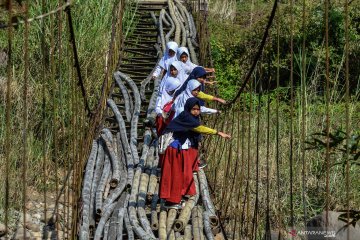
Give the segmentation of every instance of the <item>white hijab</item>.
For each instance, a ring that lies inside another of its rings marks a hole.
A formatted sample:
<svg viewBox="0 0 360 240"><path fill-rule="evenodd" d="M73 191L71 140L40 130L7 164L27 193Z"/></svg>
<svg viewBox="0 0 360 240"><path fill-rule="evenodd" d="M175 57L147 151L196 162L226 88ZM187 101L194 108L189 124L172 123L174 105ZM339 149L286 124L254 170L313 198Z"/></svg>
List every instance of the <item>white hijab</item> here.
<svg viewBox="0 0 360 240"><path fill-rule="evenodd" d="M166 44L166 50L165 55L161 59L159 63L159 66L167 70L172 62L176 60L177 60L176 54L172 57L169 56L169 50L171 50L175 52L176 53L178 48L178 44L175 42L171 41Z"/></svg>
<svg viewBox="0 0 360 240"><path fill-rule="evenodd" d="M181 47L177 49L177 58L180 62L181 55L184 53L188 56L188 60L184 63L182 61L184 71L188 76L196 66L197 68L197 65L191 62L190 57L190 55L188 49L185 47Z"/></svg>
<svg viewBox="0 0 360 240"><path fill-rule="evenodd" d="M184 106L188 98L194 97L191 92L202 85L201 84L198 80L193 79L189 81L188 81L187 85L186 90L181 93L175 100L174 104L175 108L175 113L174 118L180 114L184 109Z"/></svg>
<svg viewBox="0 0 360 240"><path fill-rule="evenodd" d="M169 77L170 75L171 77L170 72L170 66L172 66L176 68L178 72L177 76L175 77L180 80L181 84L183 84L187 78L188 77L183 67L183 63L181 61L177 61L177 60L171 63L167 72Z"/></svg>
<svg viewBox="0 0 360 240"><path fill-rule="evenodd" d="M162 112L162 110L165 104L169 102L173 99L173 95L170 95L168 92L174 91L175 90L181 86L181 82L176 78L172 77L169 77L165 79L164 86L160 91L157 99L156 108L156 112L161 114Z"/></svg>

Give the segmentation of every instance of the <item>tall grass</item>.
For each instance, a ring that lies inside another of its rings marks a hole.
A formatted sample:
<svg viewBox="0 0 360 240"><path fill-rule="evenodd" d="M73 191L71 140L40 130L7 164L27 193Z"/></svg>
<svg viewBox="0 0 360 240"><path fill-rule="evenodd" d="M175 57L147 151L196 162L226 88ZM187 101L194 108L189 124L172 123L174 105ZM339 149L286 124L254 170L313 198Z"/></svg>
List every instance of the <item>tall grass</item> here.
<svg viewBox="0 0 360 240"><path fill-rule="evenodd" d="M305 151L305 168L303 169L302 147L310 148L315 138L326 141L321 135L326 128L325 69L325 50L323 36L324 13L322 4L306 1L307 12L306 19L306 49L302 49L302 5L295 2L294 53L294 113L291 118L290 99L290 42L289 5L284 2L279 5L277 20L274 24L262 57L252 78L253 88L248 87L234 106L228 109L222 115L207 119L206 123L231 134L234 138L228 142L213 136L207 137L204 143L205 155L209 164L207 171L214 193L217 206L220 210L229 236L238 239L247 239L251 232L257 193L259 201L257 223L259 227L256 233L258 240L264 236L267 203L270 207L270 223L272 229L281 229L287 232L290 228L290 142L291 130L293 137L293 196L295 228L299 230L304 228L305 212L307 220L326 209L326 201L329 200L329 210L347 210L347 193L349 193L350 209L359 210L360 202L359 177L359 165L351 164L349 175L350 187L346 187L345 157L344 153L334 148L330 149L329 198L326 195L326 156L324 148L317 147ZM221 97L232 99L246 73L259 44L264 30L271 2L243 1L238 4L236 21L220 21L218 17L210 20L212 54ZM330 117L330 133L334 135L341 131L345 131L346 119L344 52L343 16L343 7L335 3L330 11L330 21L333 31L330 35L330 108L328 113ZM349 107L350 127L350 136L360 135L359 72L357 67L359 47L359 32L356 24L350 20L350 99ZM359 6L352 5L349 11L351 20L359 11ZM279 55L279 65L277 58L277 27L279 27L280 50ZM305 123L305 139L309 144L302 142L302 128ZM266 191L268 185L270 189L270 200L267 202ZM269 160L269 182L267 178L267 160ZM256 171L257 159L259 169L258 182ZM280 87L275 83L279 76ZM279 121L276 112L277 106L279 110ZM303 120L302 113L304 108L306 112ZM340 145L344 148L345 140ZM304 102L301 98L305 92ZM280 136L277 141L277 130ZM303 170L305 175L303 186ZM277 66L280 72L277 76ZM267 82L270 73L270 83Z"/></svg>
<svg viewBox="0 0 360 240"><path fill-rule="evenodd" d="M0 105L0 168L1 182L5 182L5 129L10 127L10 171L8 176L10 181L10 198L11 208L18 209L23 203L21 182L25 180L27 187L32 187L37 191L55 191L55 179L58 178L60 185L65 184L64 179L69 166L77 161L75 155L81 151L80 144L86 134L85 130L88 123L79 86L77 86L77 77L74 67L74 57L69 38L68 22L65 12L62 11L31 23L29 31L29 62L28 113L29 124L27 129L27 152L28 158L26 179L22 179L21 172L24 166L22 157L24 146L23 138L24 130L24 121L23 108L25 99L23 94L24 84L24 24L20 24L13 32L12 45L12 51L11 110L10 123L6 126L5 114L6 110L6 100L5 96L7 76L6 66L0 68L0 90L1 94ZM101 92L101 86L105 76L111 34L112 10L119 0L109 1L92 1L76 0L71 7L73 22L81 72L91 108L97 103ZM124 32L129 32L134 24L133 18L135 2L128 0L123 20ZM40 0L31 1L29 8L29 14L30 18L43 14ZM0 50L7 51L8 36L6 30L1 30L0 41ZM46 1L45 13L58 8L57 1ZM5 184L0 184L0 209L3 209L5 198ZM42 169L44 156L46 160L46 169ZM44 173L48 177L45 185L43 179ZM3 221L4 214L0 214L0 221ZM59 171L55 173L55 162ZM55 151L55 141L57 146Z"/></svg>

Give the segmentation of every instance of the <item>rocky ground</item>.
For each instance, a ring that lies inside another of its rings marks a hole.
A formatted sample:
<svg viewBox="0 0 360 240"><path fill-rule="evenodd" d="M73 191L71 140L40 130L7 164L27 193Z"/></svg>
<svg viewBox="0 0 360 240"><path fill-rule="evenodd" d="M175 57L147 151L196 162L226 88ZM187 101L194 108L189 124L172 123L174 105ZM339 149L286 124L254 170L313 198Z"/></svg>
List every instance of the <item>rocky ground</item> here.
<svg viewBox="0 0 360 240"><path fill-rule="evenodd" d="M46 204L46 213L45 210L45 203L43 194L33 189L28 189L28 200L25 206L26 210L25 219L25 225L24 222L24 215L22 210L9 210L9 228L7 232L5 232L5 227L4 223L0 222L0 240L8 238L9 239L32 239L36 240L45 239L71 239L71 222L73 199L71 189L69 197L67 188L66 186L57 200L55 193L47 193ZM4 214L4 210L0 210L0 215ZM56 221L56 216L58 216L58 221Z"/></svg>

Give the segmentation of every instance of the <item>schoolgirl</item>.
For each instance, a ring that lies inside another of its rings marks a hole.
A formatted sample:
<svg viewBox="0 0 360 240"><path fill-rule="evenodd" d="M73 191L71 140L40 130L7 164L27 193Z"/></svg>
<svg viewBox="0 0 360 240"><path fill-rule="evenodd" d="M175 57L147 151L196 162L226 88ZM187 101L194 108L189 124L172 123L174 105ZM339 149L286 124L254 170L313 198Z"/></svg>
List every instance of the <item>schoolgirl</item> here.
<svg viewBox="0 0 360 240"><path fill-rule="evenodd" d="M206 77L207 73L205 69L202 67L198 67L200 66L196 67L195 67L191 73L180 88L175 92L174 98L178 98L176 97L182 93L182 92L186 90L187 86L187 84L190 80L194 79L198 80L201 84L201 91L204 91L205 87L205 84L209 84L211 85L215 83L215 82L205 80L207 79ZM202 105L204 104L202 103L201 103Z"/></svg>
<svg viewBox="0 0 360 240"><path fill-rule="evenodd" d="M230 139L232 137L227 134L201 125L199 117L200 113L200 104L197 98L192 97L187 100L184 107L184 111L178 116L172 120L165 130L165 133L172 133L172 137L171 142L166 149L163 161L163 165L161 170L160 189L160 198L165 199L166 203L165 206L172 208L181 208L180 204L183 195L192 195L196 194L196 190L193 178L193 170L197 160L197 150L192 150L197 148L198 143L201 133L205 134L218 135L224 138Z"/></svg>
<svg viewBox="0 0 360 240"><path fill-rule="evenodd" d="M168 77L162 81L164 81L164 88L160 94L158 95L155 110L157 115L156 120L156 129L159 136L172 118L172 115L171 117L167 116L164 118L163 114L164 106L171 101L176 90L178 88L181 86L181 82L176 78L172 77Z"/></svg>
<svg viewBox="0 0 360 240"><path fill-rule="evenodd" d="M167 71L170 65L173 61L177 60L176 54L178 46L179 45L175 42L171 41L166 44L166 51L164 55L159 62L154 71L152 77L154 79L160 76L160 75L163 71ZM163 76L162 74L162 76L161 79Z"/></svg>
<svg viewBox="0 0 360 240"><path fill-rule="evenodd" d="M187 82L186 90L182 92L179 96L175 98L174 102L173 107L172 109L175 111L174 118L178 116L184 110L184 106L186 102L189 98L195 97L201 100L209 102L210 101L217 101L221 103L225 103L225 100L206 94L201 91L200 92L201 84L198 80L193 79ZM208 108L202 105L201 106L201 113L204 114L210 114L217 113L218 111L214 109ZM201 101L200 102L201 105Z"/></svg>
<svg viewBox="0 0 360 240"><path fill-rule="evenodd" d="M177 51L177 59L183 63L183 67L185 71L186 74L189 75L197 65L191 62L190 57L190 55L188 49L185 47L179 47ZM208 73L212 72L216 72L214 68L204 68Z"/></svg>
<svg viewBox="0 0 360 240"><path fill-rule="evenodd" d="M164 90L165 83L167 78L171 77L176 78L180 81L181 85L184 83L187 78L186 74L184 72L182 65L180 61L174 60L170 65L165 76L161 82L160 84L159 91L159 95L161 95L161 94Z"/></svg>

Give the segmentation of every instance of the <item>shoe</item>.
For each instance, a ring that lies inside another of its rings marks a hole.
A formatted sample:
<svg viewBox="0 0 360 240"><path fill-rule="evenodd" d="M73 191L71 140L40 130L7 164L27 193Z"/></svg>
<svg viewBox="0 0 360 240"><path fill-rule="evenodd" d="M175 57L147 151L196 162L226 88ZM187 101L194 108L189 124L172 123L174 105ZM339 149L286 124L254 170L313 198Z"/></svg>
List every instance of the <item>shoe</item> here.
<svg viewBox="0 0 360 240"><path fill-rule="evenodd" d="M199 169L202 169L207 166L207 164L204 160L200 160Z"/></svg>
<svg viewBox="0 0 360 240"><path fill-rule="evenodd" d="M178 209L176 210L182 209L182 204L180 203L178 204L174 203L166 202L164 205L165 208L170 209Z"/></svg>

